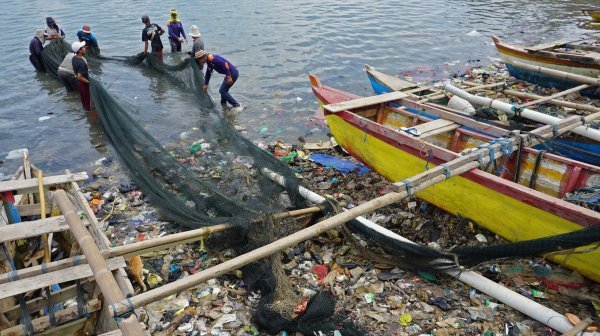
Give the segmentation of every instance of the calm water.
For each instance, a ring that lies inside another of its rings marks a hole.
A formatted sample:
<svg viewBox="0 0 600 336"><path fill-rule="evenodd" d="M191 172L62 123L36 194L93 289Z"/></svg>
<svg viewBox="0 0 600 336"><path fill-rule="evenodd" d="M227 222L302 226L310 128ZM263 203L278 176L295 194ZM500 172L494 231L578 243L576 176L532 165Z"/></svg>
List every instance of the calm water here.
<svg viewBox="0 0 600 336"><path fill-rule="evenodd" d="M5 28L0 31L0 159L0 173L10 174L20 161L3 159L10 150L27 147L35 164L51 172L59 172L66 169L91 171L96 160L109 154L98 121L82 110L77 93L66 95L63 87L53 77L36 73L28 60L28 45L35 29L45 27L45 16L53 16L66 32L68 41L72 42L83 24L90 24L99 40L103 55L133 55L143 50L140 16L147 13L155 23L165 27L171 7L177 8L186 29L192 24L199 25L208 51L223 55L240 68L240 78L232 90L233 95L249 108L237 118L237 123L246 128L246 137L268 142L278 138L295 144L299 135L313 141L326 138L327 130L315 117L316 106L306 75L311 72L319 75L323 82L358 94L367 95L371 93L362 65L368 63L387 73L411 75L416 78L443 77L461 71L466 67L493 62L497 56L489 36L497 35L509 41L530 44L546 40L578 36L592 31L580 26L586 19L579 10L597 4L597 0L507 0L351 1L316 0L294 1L226 1L206 0L201 2L173 1L167 6L158 1L37 1L5 1L0 2L0 10L5 16ZM120 100L134 108L136 118L164 144L174 144L181 132L189 130L197 120L198 109L186 95L147 69L126 67L116 62L104 62L101 66L91 69ZM210 85L215 98L222 76L215 76ZM179 56L165 60L174 62Z"/></svg>

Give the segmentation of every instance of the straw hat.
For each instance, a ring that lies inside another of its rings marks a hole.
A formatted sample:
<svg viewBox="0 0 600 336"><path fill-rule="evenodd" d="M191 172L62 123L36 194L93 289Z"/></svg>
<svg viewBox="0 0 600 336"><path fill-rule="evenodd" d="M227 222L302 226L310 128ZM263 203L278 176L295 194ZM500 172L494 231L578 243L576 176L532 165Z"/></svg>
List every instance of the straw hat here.
<svg viewBox="0 0 600 336"><path fill-rule="evenodd" d="M198 26L194 25L193 24L190 28L190 32L189 35L193 37L200 37L201 35L200 31Z"/></svg>
<svg viewBox="0 0 600 336"><path fill-rule="evenodd" d="M200 58L206 55L206 52L204 50L200 50L195 53L195 58Z"/></svg>

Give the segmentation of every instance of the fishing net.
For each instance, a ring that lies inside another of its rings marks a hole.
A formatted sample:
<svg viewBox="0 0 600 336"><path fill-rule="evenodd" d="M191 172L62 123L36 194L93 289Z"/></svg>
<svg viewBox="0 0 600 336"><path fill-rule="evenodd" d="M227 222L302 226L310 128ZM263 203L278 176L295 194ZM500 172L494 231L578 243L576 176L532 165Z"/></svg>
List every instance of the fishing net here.
<svg viewBox="0 0 600 336"><path fill-rule="evenodd" d="M210 95L202 90L204 79L202 73L191 57L172 65L161 63L152 53L125 57L108 57L87 55L90 64L109 60L120 61L133 66L138 65L151 68L157 77L166 80L183 92L191 93L198 108L198 128L204 141L203 151L191 146L189 152L195 152L196 165L182 165L174 153L168 150L132 117L132 106L121 102L96 79L90 77L90 91L94 108L98 113L104 134L131 178L157 208L161 218L191 229L226 223L233 227L218 239L234 247L238 253L245 253L278 239L298 229L292 221L276 221L269 215L286 210L286 204L294 208L306 208L306 203L298 191L298 182L292 170L268 152L261 149L237 133L217 109ZM277 333L283 330L311 335L319 331L330 333L337 329L345 335L359 335L364 333L343 317L334 315L335 302L332 295L322 291L311 299L305 312L294 314L293 307L301 300L289 283L281 265L280 254L275 254L269 258L255 262L243 268L244 279L250 290L260 290L261 297L253 318L259 327L270 333ZM49 44L43 51L43 61L52 74L56 76L56 69L70 49L66 41L58 40ZM285 177L286 185L283 189L260 172L264 167Z"/></svg>

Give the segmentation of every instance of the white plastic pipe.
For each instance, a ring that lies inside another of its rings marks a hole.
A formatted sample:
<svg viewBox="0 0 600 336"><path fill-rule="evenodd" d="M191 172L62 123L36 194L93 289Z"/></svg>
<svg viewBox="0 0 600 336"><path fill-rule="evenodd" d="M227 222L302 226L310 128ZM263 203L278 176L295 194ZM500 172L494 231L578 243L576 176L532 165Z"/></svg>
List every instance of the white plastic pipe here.
<svg viewBox="0 0 600 336"><path fill-rule="evenodd" d="M446 271L445 273L474 288L494 298L549 327L562 333L569 331L573 326L565 316L509 289L474 272L466 270L461 271ZM355 218L362 224L392 239L408 243L417 244L363 217ZM300 186L299 189L301 196L314 203L323 203L326 199L306 188ZM284 177L265 168L261 171L272 180L284 187L285 181ZM578 335L585 336L599 336L600 333L592 333L586 332Z"/></svg>
<svg viewBox="0 0 600 336"><path fill-rule="evenodd" d="M485 107L490 107L501 111L511 116L515 114L513 110L513 105L497 100L485 97L478 96L471 94L448 83L443 86L443 90L460 97L476 105L479 105ZM554 124L561 119L546 114L525 108L519 113L522 117L549 125ZM587 137L596 141L600 141L600 130L592 129L585 126L580 126L575 128L571 131L577 134Z"/></svg>

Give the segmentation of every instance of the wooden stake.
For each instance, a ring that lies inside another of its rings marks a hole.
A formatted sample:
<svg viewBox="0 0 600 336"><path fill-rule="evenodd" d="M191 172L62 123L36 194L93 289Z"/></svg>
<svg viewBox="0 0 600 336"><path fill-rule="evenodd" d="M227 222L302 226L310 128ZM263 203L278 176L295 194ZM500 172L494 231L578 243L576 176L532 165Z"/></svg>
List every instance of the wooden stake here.
<svg viewBox="0 0 600 336"><path fill-rule="evenodd" d="M73 205L64 190L58 190L54 193L54 197L67 221L85 256L104 297L109 305L124 305L121 313L133 309L125 298L111 272L108 268L106 262L97 246L92 236L82 223ZM145 335L134 315L132 315L127 318L122 318L118 324L120 329L124 335Z"/></svg>
<svg viewBox="0 0 600 336"><path fill-rule="evenodd" d="M588 318L584 320L583 320L578 323L570 330L563 334L561 335L564 336L575 336L586 329L592 322L592 320Z"/></svg>

